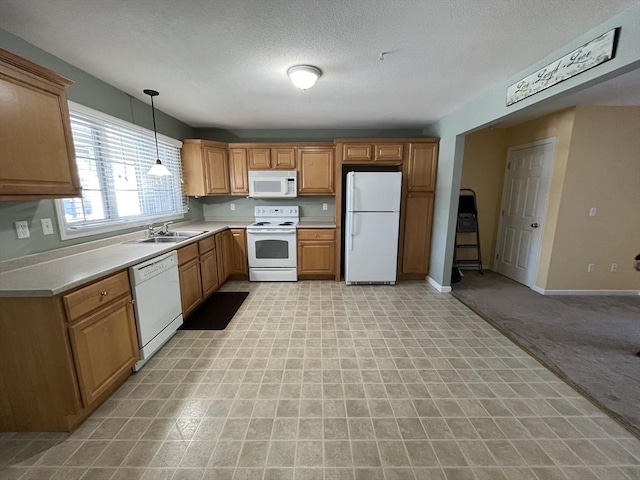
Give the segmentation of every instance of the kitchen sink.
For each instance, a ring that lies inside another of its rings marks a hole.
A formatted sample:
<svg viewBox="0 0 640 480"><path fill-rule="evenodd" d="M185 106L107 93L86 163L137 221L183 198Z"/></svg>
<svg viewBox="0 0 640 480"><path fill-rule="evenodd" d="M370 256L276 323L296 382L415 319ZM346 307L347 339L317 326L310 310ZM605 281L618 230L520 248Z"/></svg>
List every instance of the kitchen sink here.
<svg viewBox="0 0 640 480"><path fill-rule="evenodd" d="M202 234L207 233L207 231L171 231L164 234L159 234L155 236L139 239L129 241L124 243L141 243L145 244L154 243L178 243L189 239Z"/></svg>

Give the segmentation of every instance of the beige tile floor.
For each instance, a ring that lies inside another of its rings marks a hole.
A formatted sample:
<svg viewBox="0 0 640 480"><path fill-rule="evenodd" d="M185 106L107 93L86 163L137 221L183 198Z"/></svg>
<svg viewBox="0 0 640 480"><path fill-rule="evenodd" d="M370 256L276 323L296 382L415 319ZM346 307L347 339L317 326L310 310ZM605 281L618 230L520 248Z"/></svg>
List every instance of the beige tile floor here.
<svg viewBox="0 0 640 480"><path fill-rule="evenodd" d="M409 282L393 286L350 287L334 282L262 283L229 282L223 290L247 290L251 293L226 331L180 332L138 373L134 375L73 434L0 434L0 479L38 479L309 480L507 479L640 480L640 441L625 430L450 295L435 292L423 282Z"/></svg>

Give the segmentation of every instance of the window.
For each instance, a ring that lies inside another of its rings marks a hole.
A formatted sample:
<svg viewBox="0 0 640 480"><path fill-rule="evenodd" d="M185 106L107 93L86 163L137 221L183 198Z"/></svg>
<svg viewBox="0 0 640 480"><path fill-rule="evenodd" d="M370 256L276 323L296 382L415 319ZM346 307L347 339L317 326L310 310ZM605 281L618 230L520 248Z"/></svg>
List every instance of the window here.
<svg viewBox="0 0 640 480"><path fill-rule="evenodd" d="M173 175L165 177L156 177L146 174L157 159L153 132L85 107L69 102L72 131L78 170L82 187L82 198L56 200L56 206L62 239L72 238L123 229L146 224L155 221L182 217L186 209L186 198L183 193L180 154L181 142L158 134L158 146L160 159Z"/></svg>

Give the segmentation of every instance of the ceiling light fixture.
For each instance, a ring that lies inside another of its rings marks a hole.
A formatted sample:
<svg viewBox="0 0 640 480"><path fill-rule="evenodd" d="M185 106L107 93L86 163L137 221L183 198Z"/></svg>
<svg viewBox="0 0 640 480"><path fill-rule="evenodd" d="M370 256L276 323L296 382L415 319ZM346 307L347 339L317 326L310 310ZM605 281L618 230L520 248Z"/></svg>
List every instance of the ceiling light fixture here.
<svg viewBox="0 0 640 480"><path fill-rule="evenodd" d="M309 65L296 65L288 69L287 73L293 84L298 88L305 91L313 86L316 82L318 78L322 75L322 71L317 67Z"/></svg>
<svg viewBox="0 0 640 480"><path fill-rule="evenodd" d="M142 92L151 97L151 102L153 121L154 135L155 139L156 153L157 158L155 163L148 172L148 175L157 176L169 176L172 174L167 167L163 165L159 158L159 152L157 134L155 116L155 111L153 98L159 95L159 92L154 90L146 89Z"/></svg>

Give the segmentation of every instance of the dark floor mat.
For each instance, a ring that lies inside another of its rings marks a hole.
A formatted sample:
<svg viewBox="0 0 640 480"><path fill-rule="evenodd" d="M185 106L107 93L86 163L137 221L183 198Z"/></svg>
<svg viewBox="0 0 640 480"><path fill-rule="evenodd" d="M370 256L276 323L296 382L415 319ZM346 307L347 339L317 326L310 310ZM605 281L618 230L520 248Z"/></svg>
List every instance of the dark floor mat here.
<svg viewBox="0 0 640 480"><path fill-rule="evenodd" d="M180 328L182 330L224 330L249 294L249 292L216 292L193 312Z"/></svg>

